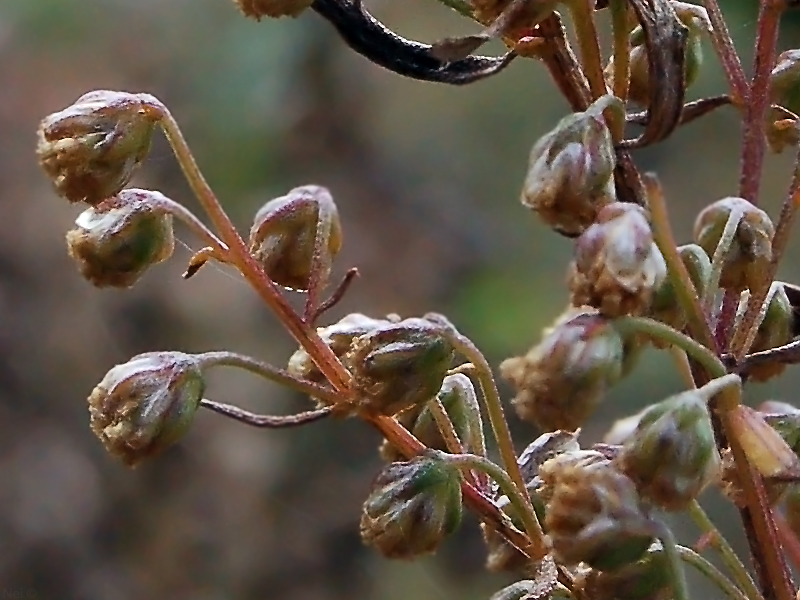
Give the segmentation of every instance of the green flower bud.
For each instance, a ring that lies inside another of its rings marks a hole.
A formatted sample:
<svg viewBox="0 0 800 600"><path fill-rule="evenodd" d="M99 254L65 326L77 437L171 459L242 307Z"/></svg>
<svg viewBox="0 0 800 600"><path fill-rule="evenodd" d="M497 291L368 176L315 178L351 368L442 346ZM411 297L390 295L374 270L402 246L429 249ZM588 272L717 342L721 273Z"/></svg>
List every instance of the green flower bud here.
<svg viewBox="0 0 800 600"><path fill-rule="evenodd" d="M653 234L645 212L641 207L628 203L614 203L603 208L598 215L596 222L581 235L575 246L575 258L571 267L570 284L573 306L588 305L598 308L602 314L611 317L633 314L641 314L649 311L655 291L666 281L667 272L665 262L653 240Z"/></svg>
<svg viewBox="0 0 800 600"><path fill-rule="evenodd" d="M170 257L174 249L173 217L160 206L164 196L158 192L131 188L122 191L114 197L81 213L75 221L76 227L67 233L66 238L69 254L78 264L81 274L95 286L125 288L133 286L149 267L164 261Z"/></svg>
<svg viewBox="0 0 800 600"><path fill-rule="evenodd" d="M427 403L438 393L455 354L453 346L448 339L444 328L428 320L415 318L403 320L399 323L383 325L354 340L350 350L343 358L343 362L354 376L354 389L358 392L352 406L353 410L393 415L407 409Z"/></svg>
<svg viewBox="0 0 800 600"><path fill-rule="evenodd" d="M702 389L684 392L652 406L643 413L634 433L626 442L618 459L619 467L635 484L641 495L666 510L683 510L719 475L720 457L716 447L710 418L706 404L707 398Z"/></svg>
<svg viewBox="0 0 800 600"><path fill-rule="evenodd" d="M460 524L462 512L461 475L457 467L422 456L407 462L398 462L388 465L377 478L372 491L363 506L360 530L364 543L375 548L388 558L412 558L435 551L446 536L454 532Z"/></svg>
<svg viewBox="0 0 800 600"><path fill-rule="evenodd" d="M800 49L791 49L783 52L778 56L770 77L770 99L772 104L780 105L796 114L800 114Z"/></svg>
<svg viewBox="0 0 800 600"><path fill-rule="evenodd" d="M190 426L203 394L205 385L199 362L194 356L180 352L150 352L135 356L126 363L118 365L111 369L94 389L88 399L92 428L109 452L130 466L157 454L181 438Z"/></svg>
<svg viewBox="0 0 800 600"><path fill-rule="evenodd" d="M611 135L602 114L603 110L609 107L622 112L622 105L616 98L605 96L594 103L586 112L573 114L562 119L555 129L540 139L532 149L521 199L523 205L536 211L543 221L560 233L570 237L578 236L594 222L600 210L615 199L613 174L616 163L616 158Z"/></svg>
<svg viewBox="0 0 800 600"><path fill-rule="evenodd" d="M616 329L602 316L595 314L581 314L547 332L543 341L524 356L507 359L500 366L500 374L514 386L517 395L512 402L520 418L532 422L545 431L561 430L574 431L588 418L609 387L622 378L626 356L625 344Z"/></svg>
<svg viewBox="0 0 800 600"><path fill-rule="evenodd" d="M592 568L604 571L614 571L641 558L654 539L652 524L643 510L641 501L633 482L607 460L592 453L582 453L578 460L566 453L550 459L542 465L539 474L544 484L549 490L544 527L552 541L556 559L559 563L570 565L585 562Z"/></svg>
<svg viewBox="0 0 800 600"><path fill-rule="evenodd" d="M584 592L587 598L594 600L668 600L672 598L672 582L669 562L663 551L659 545L653 544L642 559L613 572L592 570L582 574L576 582L576 587Z"/></svg>
<svg viewBox="0 0 800 600"><path fill-rule="evenodd" d="M41 122L38 132L37 154L41 165L53 183L58 194L73 202L84 202L93 206L118 193L130 180L135 170L147 156L155 126L160 117L153 107L156 98L146 94L135 94L102 90L84 94L75 103L63 110L50 115Z"/></svg>
<svg viewBox="0 0 800 600"><path fill-rule="evenodd" d="M325 282L330 274L331 263L342 247L342 231L337 209L328 190L322 187L310 185L292 189L287 195L270 201L257 212L250 234L250 252L260 262L268 276L276 283L289 289L307 290L317 267L322 271L316 274L318 281ZM318 267L314 262L318 236L321 242Z"/></svg>
<svg viewBox="0 0 800 600"><path fill-rule="evenodd" d="M788 343L792 340L795 317L793 309L783 285L778 285L769 303L764 319L759 327L749 352L757 352L781 346ZM782 373L787 365L777 362L757 365L748 370L748 377L753 381L763 382Z"/></svg>
<svg viewBox="0 0 800 600"><path fill-rule="evenodd" d="M295 17L312 4L313 0L234 0L234 2L245 16L260 21L263 16L274 18L286 16Z"/></svg>
<svg viewBox="0 0 800 600"><path fill-rule="evenodd" d="M757 287L767 271L772 255L771 241L774 233L774 227L767 213L756 207L743 198L729 197L712 203L699 213L694 226L694 239L706 251L709 256L713 256L729 218L734 211L741 211L743 215L727 253L720 279L721 288L739 293L750 288Z"/></svg>

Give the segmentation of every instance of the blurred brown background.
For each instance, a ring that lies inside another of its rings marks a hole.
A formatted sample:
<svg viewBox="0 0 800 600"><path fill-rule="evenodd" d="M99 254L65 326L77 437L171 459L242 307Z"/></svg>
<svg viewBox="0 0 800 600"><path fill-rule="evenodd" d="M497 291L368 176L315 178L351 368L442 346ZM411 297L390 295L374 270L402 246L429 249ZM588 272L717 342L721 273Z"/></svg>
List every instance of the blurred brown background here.
<svg viewBox="0 0 800 600"><path fill-rule="evenodd" d="M33 150L38 120L92 89L147 91L161 98L177 117L209 181L244 231L259 205L297 185L314 182L330 187L340 207L346 233L338 273L357 265L362 276L330 319L352 311L414 315L433 310L446 313L485 350L492 364L529 347L567 299L563 283L571 243L542 227L517 201L530 145L567 110L539 64L520 59L500 76L464 89L400 79L353 54L316 15L258 23L243 19L228 0L125 1L121 0L4 0L0 5L0 533L0 598L123 600L138 598L243 599L482 599L509 581L482 571L483 552L474 520L435 557L413 564L391 563L361 548L357 533L360 504L378 467L376 434L355 422L321 422L296 431L258 432L203 412L184 441L158 459L130 472L107 455L89 430L85 397L109 367L141 351L170 348L192 351L231 348L283 363L294 345L238 276L210 267L188 282L179 278L190 250L183 247L130 291L96 291L81 279L65 253L63 236L78 211L56 197L37 166ZM665 144L637 155L642 166L659 171L672 207L673 225L683 241L689 238L694 213L707 202L736 192L739 125L732 112L724 110L680 131ZM615 389L585 438L596 439L613 419L680 388L668 356L650 351L633 376ZM475 29L432 0L374 1L368 4L388 24L412 38L428 40ZM208 396L271 412L298 410L304 402L248 375L225 371L214 376ZM136 182L195 206L166 144L160 139ZM775 215L787 187L791 158L770 158L764 182L764 205ZM729 3L732 30L749 62L756 11L755 2ZM798 371L751 391L753 402L770 397L794 402ZM704 78L691 95L718 93L723 84L711 51ZM738 535L733 515L711 492L707 499L726 530ZM800 281L794 244L782 268L785 279ZM783 47L797 46L797 18L787 20ZM521 448L537 434L511 417ZM684 539L692 542L697 531L677 521ZM183 231L180 238L192 249L199 245Z"/></svg>

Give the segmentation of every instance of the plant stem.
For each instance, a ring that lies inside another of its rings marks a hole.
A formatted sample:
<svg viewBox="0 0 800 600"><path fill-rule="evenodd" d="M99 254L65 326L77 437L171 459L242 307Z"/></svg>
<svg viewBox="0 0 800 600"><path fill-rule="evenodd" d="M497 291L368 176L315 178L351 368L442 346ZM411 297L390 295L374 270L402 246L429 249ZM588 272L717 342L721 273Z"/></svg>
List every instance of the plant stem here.
<svg viewBox="0 0 800 600"><path fill-rule="evenodd" d="M692 549L677 545L677 551L682 561L692 566L703 574L711 581L731 600L756 600L753 598L749 598L732 582L719 571L715 566Z"/></svg>
<svg viewBox="0 0 800 600"><path fill-rule="evenodd" d="M800 568L800 542L795 533L789 525L783 515L777 512L774 515L777 532L782 542L782 547L784 551L796 568Z"/></svg>
<svg viewBox="0 0 800 600"><path fill-rule="evenodd" d="M223 254L228 250L227 246L192 212L182 204L163 195L150 201L154 207L158 207L180 220L209 246L215 250Z"/></svg>
<svg viewBox="0 0 800 600"><path fill-rule="evenodd" d="M474 15L473 10L468 1L464 0L437 0L442 4L454 10L463 16L477 21Z"/></svg>
<svg viewBox="0 0 800 600"><path fill-rule="evenodd" d="M673 600L689 600L689 594L682 565L675 538L670 529L663 522L654 522L655 527L658 536L662 543L663 548L670 565L673 594Z"/></svg>
<svg viewBox="0 0 800 600"><path fill-rule="evenodd" d="M613 63L614 67L613 94L624 103L627 101L630 75L630 65L629 54L630 50L629 29L629 10L627 0L611 0L609 5L613 29ZM609 125L617 143L624 138L624 130L625 124L623 119L623 123L613 122Z"/></svg>
<svg viewBox="0 0 800 600"><path fill-rule="evenodd" d="M284 416L257 414L234 405L218 402L203 398L200 402L200 406L208 409L253 427L268 428L281 428L301 426L329 416L333 410L333 406L327 406L323 408Z"/></svg>
<svg viewBox="0 0 800 600"><path fill-rule="evenodd" d="M738 586L744 591L750 600L763 600L761 594L741 561L726 539L719 531L700 504L695 500L689 505L688 514L703 533L707 535L711 543L720 554L722 560L731 573Z"/></svg>
<svg viewBox="0 0 800 600"><path fill-rule="evenodd" d="M459 437L451 420L443 404L438 398L434 398L428 404L432 416L449 452L453 454L464 454L464 449L463 444Z"/></svg>
<svg viewBox="0 0 800 600"><path fill-rule="evenodd" d="M748 96L748 85L745 74L728 29L727 24L716 0L703 0L702 3L706 10L713 28L712 35L715 50L724 70L734 104L738 107L742 107Z"/></svg>
<svg viewBox="0 0 800 600"><path fill-rule="evenodd" d="M203 368L218 366L228 366L240 368L306 395L323 400L327 404L332 405L341 402L341 394L329 388L324 387L317 383L296 378L286 371L252 357L229 351L211 351L196 355Z"/></svg>
<svg viewBox="0 0 800 600"><path fill-rule="evenodd" d="M680 375L689 390L690 389L697 386L693 378L690 364L687 355L685 351L675 346L670 346L669 350Z"/></svg>
<svg viewBox="0 0 800 600"><path fill-rule="evenodd" d="M600 98L608 93L603 73L598 35L594 18L594 0L568 0L567 5L571 15L585 73L588 80L593 100Z"/></svg>
<svg viewBox="0 0 800 600"><path fill-rule="evenodd" d="M710 314L719 287L719 283L723 269L727 260L729 251L738 230L739 225L744 215L744 211L740 208L735 208L729 215L713 255L711 265L711 269L708 281L705 287L705 292L702 304L704 310L706 314Z"/></svg>

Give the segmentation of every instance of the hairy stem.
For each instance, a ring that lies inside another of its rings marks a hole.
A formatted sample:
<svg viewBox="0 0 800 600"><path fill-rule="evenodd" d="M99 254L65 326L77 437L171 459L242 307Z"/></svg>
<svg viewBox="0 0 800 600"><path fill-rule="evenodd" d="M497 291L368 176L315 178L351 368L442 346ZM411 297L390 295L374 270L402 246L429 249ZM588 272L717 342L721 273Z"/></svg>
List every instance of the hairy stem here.
<svg viewBox="0 0 800 600"><path fill-rule="evenodd" d="M731 600L756 600L747 596L732 582L719 571L715 566L692 549L681 546L677 546L677 551L680 558L685 563L690 565L707 577L713 583Z"/></svg>
<svg viewBox="0 0 800 600"><path fill-rule="evenodd" d="M711 265L711 270L708 281L705 287L705 292L702 304L706 314L710 314L719 287L719 283L723 269L727 260L729 251L739 227L740 222L744 215L744 211L740 208L736 208L730 213L713 255Z"/></svg>
<svg viewBox="0 0 800 600"><path fill-rule="evenodd" d="M743 107L749 92L749 88L741 62L730 35L726 22L718 4L717 0L703 0L702 3L706 10L713 28L712 35L713 45L721 63L730 89L734 104L739 107Z"/></svg>
<svg viewBox="0 0 800 600"><path fill-rule="evenodd" d="M670 529L666 525L661 522L654 523L657 534L662 543L664 551L670 565L672 587L674 600L689 600L690 598L686 581L676 540Z"/></svg>
<svg viewBox="0 0 800 600"><path fill-rule="evenodd" d="M630 62L629 57L630 49L629 10L627 0L611 0L609 5L613 29L613 63L614 67L613 94L624 103L627 101L630 73ZM610 127L616 142L621 141L624 137L625 122L611 122Z"/></svg>

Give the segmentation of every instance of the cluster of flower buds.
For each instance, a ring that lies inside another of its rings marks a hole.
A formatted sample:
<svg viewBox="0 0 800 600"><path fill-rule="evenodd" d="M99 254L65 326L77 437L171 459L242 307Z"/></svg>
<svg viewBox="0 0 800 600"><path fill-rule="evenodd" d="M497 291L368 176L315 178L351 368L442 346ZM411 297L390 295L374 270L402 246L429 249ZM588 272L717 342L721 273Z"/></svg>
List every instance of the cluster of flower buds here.
<svg viewBox="0 0 800 600"><path fill-rule="evenodd" d="M581 426L610 387L625 374L638 354L634 346L626 342L610 321L593 309L572 309L545 334L543 341L524 356L507 359L500 366L501 375L511 382L517 393L512 402L520 418L534 423L546 431L561 429L571 431Z"/></svg>
<svg viewBox="0 0 800 600"><path fill-rule="evenodd" d="M611 96L604 96L583 113L577 113L567 116L550 132L541 138L534 146L531 152L521 199L523 205L536 211L542 220L558 232L570 237L578 236L595 221L600 210L615 199L613 173L617 162L612 138L602 112L607 109L625 115L620 101Z"/></svg>
<svg viewBox="0 0 800 600"><path fill-rule="evenodd" d="M360 529L362 541L390 558L412 558L435 551L446 536L454 532L460 524L462 515L461 474L458 467L424 456L420 456L409 461L391 463L379 474L368 497L363 506Z"/></svg>

